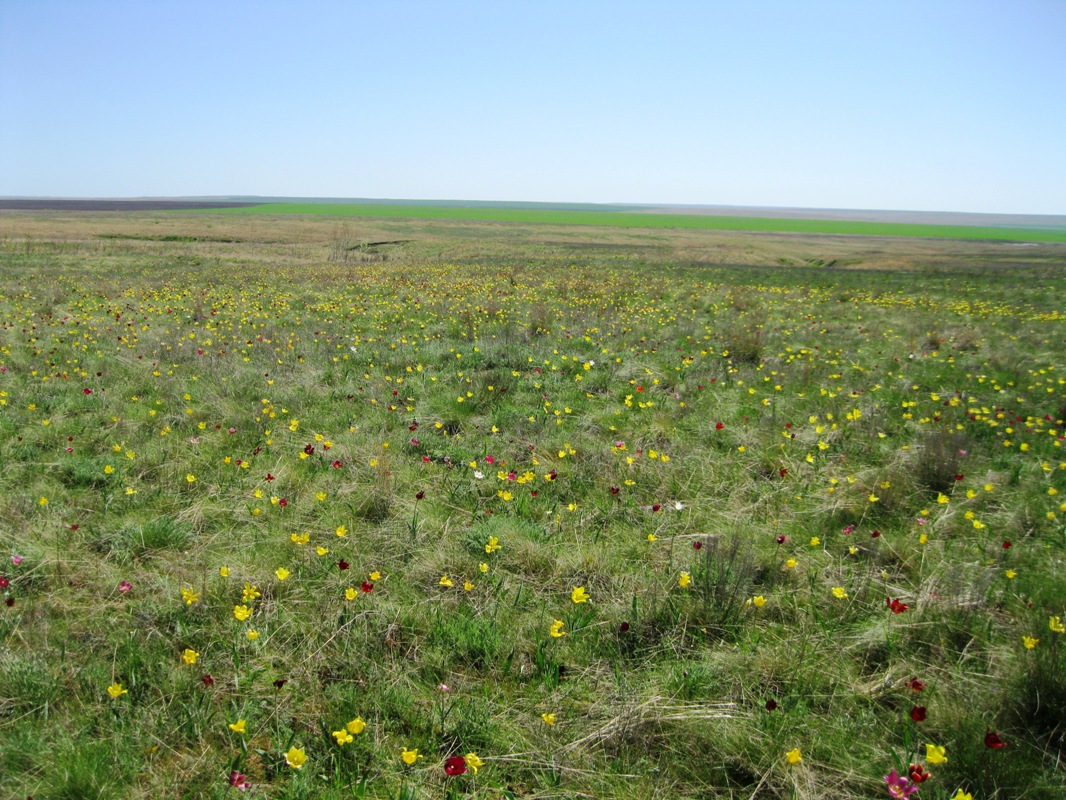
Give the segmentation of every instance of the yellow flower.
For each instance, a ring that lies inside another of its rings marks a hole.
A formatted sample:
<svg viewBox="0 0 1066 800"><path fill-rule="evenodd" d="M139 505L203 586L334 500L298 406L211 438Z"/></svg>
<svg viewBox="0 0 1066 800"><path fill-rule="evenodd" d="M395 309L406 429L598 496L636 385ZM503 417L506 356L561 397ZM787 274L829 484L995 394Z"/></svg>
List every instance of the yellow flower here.
<svg viewBox="0 0 1066 800"><path fill-rule="evenodd" d="M573 589L571 595L571 599L574 604L579 604L587 602L590 598L584 587L580 587L580 586Z"/></svg>
<svg viewBox="0 0 1066 800"><path fill-rule="evenodd" d="M254 629L249 629L246 633L246 637L248 641L254 641L259 638L260 635L258 631Z"/></svg>
<svg viewBox="0 0 1066 800"><path fill-rule="evenodd" d="M117 699L128 692L128 690L122 687L121 683L116 682L107 687L107 692L112 699Z"/></svg>
<svg viewBox="0 0 1066 800"><path fill-rule="evenodd" d="M332 732L333 737L336 739L338 745L342 746L354 740L354 738L347 730L342 728L342 729Z"/></svg>
<svg viewBox="0 0 1066 800"><path fill-rule="evenodd" d="M843 587L833 587L832 592L833 596L838 599L847 599L848 595L846 591Z"/></svg>
<svg viewBox="0 0 1066 800"><path fill-rule="evenodd" d="M48 505L48 498L41 496L38 501L39 506L44 507Z"/></svg>
<svg viewBox="0 0 1066 800"><path fill-rule="evenodd" d="M1064 625L1061 616L1051 616L1049 620L1049 627L1051 631L1058 633L1066 633L1066 625Z"/></svg>
<svg viewBox="0 0 1066 800"><path fill-rule="evenodd" d="M358 735L366 729L366 724L359 716L348 723L347 724L346 728L349 733L353 735Z"/></svg>
<svg viewBox="0 0 1066 800"><path fill-rule="evenodd" d="M479 571L484 574L488 572L489 567L487 563L481 562L478 567Z"/></svg>
<svg viewBox="0 0 1066 800"><path fill-rule="evenodd" d="M310 536L308 532L305 532L301 534L294 533L290 535L290 539L294 544L303 546L307 544Z"/></svg>
<svg viewBox="0 0 1066 800"><path fill-rule="evenodd" d="M1025 648L1029 650L1033 649L1038 644L1040 640L1036 638L1028 636L1023 636L1022 641Z"/></svg>
<svg viewBox="0 0 1066 800"><path fill-rule="evenodd" d="M324 556L329 553L329 549L321 546L316 546L316 552L318 556Z"/></svg>
<svg viewBox="0 0 1066 800"><path fill-rule="evenodd" d="M239 734L244 735L246 732L246 719L239 719L236 723L232 723L228 725L229 729Z"/></svg>
<svg viewBox="0 0 1066 800"><path fill-rule="evenodd" d="M567 631L563 630L564 626L564 622L560 620L554 620L549 631L550 635L554 638L560 638L566 635Z"/></svg>
<svg viewBox="0 0 1066 800"><path fill-rule="evenodd" d="M197 661L199 657L199 652L186 648L182 655L182 661L187 665L194 665Z"/></svg>
<svg viewBox="0 0 1066 800"><path fill-rule="evenodd" d="M349 587L344 591L344 596L345 600L350 601L356 600L357 596L357 591L353 587Z"/></svg>
<svg viewBox="0 0 1066 800"><path fill-rule="evenodd" d="M802 760L802 756L799 748L795 748L786 753L785 756L789 764L794 765L800 763Z"/></svg>
<svg viewBox="0 0 1066 800"><path fill-rule="evenodd" d="M1013 579L1017 576L1017 572L1013 569L1009 569L1005 571L1005 576L1009 579Z"/></svg>
<svg viewBox="0 0 1066 800"><path fill-rule="evenodd" d="M795 568L799 562L794 558L789 558L785 563L786 568L791 570Z"/></svg>
<svg viewBox="0 0 1066 800"><path fill-rule="evenodd" d="M280 581L284 581L291 575L290 571L282 567L283 568L278 568L275 572L276 577Z"/></svg>
<svg viewBox="0 0 1066 800"><path fill-rule="evenodd" d="M822 543L821 542L819 537L812 537L810 541L810 546L814 547L818 546Z"/></svg>
<svg viewBox="0 0 1066 800"><path fill-rule="evenodd" d="M542 713L541 717L545 724L550 726L555 724L556 719L556 715L553 713Z"/></svg>
<svg viewBox="0 0 1066 800"><path fill-rule="evenodd" d="M647 536L647 541L650 543L657 541L658 537L653 533L649 533Z"/></svg>
<svg viewBox="0 0 1066 800"><path fill-rule="evenodd" d="M752 598L751 603L757 608L763 607L766 603L766 599L763 595L759 595Z"/></svg>
<svg viewBox="0 0 1066 800"><path fill-rule="evenodd" d="M679 577L678 582L680 587L683 588L687 587L691 582L691 575L687 572L682 572Z"/></svg>
<svg viewBox="0 0 1066 800"><path fill-rule="evenodd" d="M951 800L973 800L972 793L964 792L962 788L958 788L956 794L952 796Z"/></svg>
<svg viewBox="0 0 1066 800"><path fill-rule="evenodd" d="M224 578L229 577L230 573L230 569L226 566L222 565L219 569L219 575Z"/></svg>
<svg viewBox="0 0 1066 800"><path fill-rule="evenodd" d="M348 531L344 525L340 525L335 529L336 536L342 538L348 535Z"/></svg>
<svg viewBox="0 0 1066 800"><path fill-rule="evenodd" d="M438 582L439 585L445 587L453 587L454 583L447 575L443 575Z"/></svg>
<svg viewBox="0 0 1066 800"><path fill-rule="evenodd" d="M372 571L369 575L369 580L375 582L381 579L381 573L378 571Z"/></svg>
<svg viewBox="0 0 1066 800"><path fill-rule="evenodd" d="M187 605L191 605L199 599L199 595L190 587L182 587L180 590L181 598L185 601Z"/></svg>
<svg viewBox="0 0 1066 800"><path fill-rule="evenodd" d="M196 477L192 474L190 473L186 475L186 481L191 484L192 483L196 482Z"/></svg>
<svg viewBox="0 0 1066 800"><path fill-rule="evenodd" d="M464 582L463 587L464 591L469 592L476 586L468 580Z"/></svg>
<svg viewBox="0 0 1066 800"><path fill-rule="evenodd" d="M412 766L419 758L423 758L418 752L417 748L412 750L410 749L404 748L401 754L401 759L405 765Z"/></svg>
<svg viewBox="0 0 1066 800"><path fill-rule="evenodd" d="M933 765L937 765L943 763L947 763L946 752L945 747L927 743L926 746L926 755L925 759L928 764Z"/></svg>
<svg viewBox="0 0 1066 800"><path fill-rule="evenodd" d="M466 764L471 770L473 774L477 773L479 767L484 766L484 761L479 758L476 752L470 752L465 755Z"/></svg>
<svg viewBox="0 0 1066 800"><path fill-rule="evenodd" d="M307 759L306 755L303 749L297 748L293 745L287 752L285 756L287 765L295 769L299 769L303 766Z"/></svg>
<svg viewBox="0 0 1066 800"><path fill-rule="evenodd" d="M245 621L251 616L251 609L245 605L236 605L233 610L233 616L239 621Z"/></svg>
<svg viewBox="0 0 1066 800"><path fill-rule="evenodd" d="M500 547L498 537L493 536L490 537L488 542L485 546L485 550L486 554L490 554L502 548Z"/></svg>

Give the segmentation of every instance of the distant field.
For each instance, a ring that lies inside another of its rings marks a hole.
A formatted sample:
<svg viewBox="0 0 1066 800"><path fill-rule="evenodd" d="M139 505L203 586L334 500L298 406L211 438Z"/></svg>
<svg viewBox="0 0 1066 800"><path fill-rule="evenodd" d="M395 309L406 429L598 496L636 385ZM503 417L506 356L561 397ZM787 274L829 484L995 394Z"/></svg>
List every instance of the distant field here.
<svg viewBox="0 0 1066 800"><path fill-rule="evenodd" d="M1000 227L887 223L835 220L819 220L721 216L498 208L476 208L425 206L306 203L272 203L239 208L214 209L212 213L291 215L320 215L354 217L384 217L464 220L654 228L683 228L752 231L973 239L1031 242L1066 242L1066 231L1019 229Z"/></svg>

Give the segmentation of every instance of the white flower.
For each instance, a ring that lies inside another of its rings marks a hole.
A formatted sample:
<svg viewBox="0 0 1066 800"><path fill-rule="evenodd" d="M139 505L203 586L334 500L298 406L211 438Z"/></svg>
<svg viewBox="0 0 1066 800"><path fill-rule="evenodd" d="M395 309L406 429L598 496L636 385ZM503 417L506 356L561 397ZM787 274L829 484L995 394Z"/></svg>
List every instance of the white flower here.
<svg viewBox="0 0 1066 800"><path fill-rule="evenodd" d="M478 470L477 469L474 473L474 477L479 480L480 480L484 478L484 473Z"/></svg>
<svg viewBox="0 0 1066 800"><path fill-rule="evenodd" d="M675 510L680 511L684 509L686 507L679 501L675 501L674 506Z"/></svg>

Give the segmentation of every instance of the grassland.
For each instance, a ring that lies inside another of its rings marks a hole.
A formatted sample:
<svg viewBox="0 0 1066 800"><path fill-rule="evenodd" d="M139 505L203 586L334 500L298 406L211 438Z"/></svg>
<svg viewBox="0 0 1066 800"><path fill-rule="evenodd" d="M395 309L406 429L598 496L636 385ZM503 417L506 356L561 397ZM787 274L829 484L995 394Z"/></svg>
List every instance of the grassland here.
<svg viewBox="0 0 1066 800"><path fill-rule="evenodd" d="M685 229L877 236L921 237L1024 242L1066 242L1066 231L975 226L911 224L838 220L763 218L755 217L641 213L618 211L580 211L528 208L389 205L328 203L269 203L225 210L226 214L307 215L342 217L375 217L525 223L544 225L583 225L662 229Z"/></svg>
<svg viewBox="0 0 1066 800"><path fill-rule="evenodd" d="M227 797L243 792L273 798L423 797L886 798L885 775L931 775L913 797L1056 800L1066 792L1066 456L1066 246L921 239L415 219L237 216L213 214L0 214L0 717L0 787L12 798Z"/></svg>

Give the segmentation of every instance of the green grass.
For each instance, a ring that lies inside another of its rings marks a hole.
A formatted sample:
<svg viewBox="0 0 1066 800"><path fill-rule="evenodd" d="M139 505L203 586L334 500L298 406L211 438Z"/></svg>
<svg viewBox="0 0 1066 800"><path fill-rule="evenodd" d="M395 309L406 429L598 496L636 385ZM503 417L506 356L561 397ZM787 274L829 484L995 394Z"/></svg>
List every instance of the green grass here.
<svg viewBox="0 0 1066 800"><path fill-rule="evenodd" d="M384 217L388 218L464 220L528 223L548 225L589 225L621 227L779 232L876 236L896 236L1027 242L1066 242L1066 231L974 226L888 223L835 220L786 219L730 216L554 210L501 208L323 203L269 203L255 206L207 211L197 213L293 215L316 215L346 217Z"/></svg>
<svg viewBox="0 0 1066 800"><path fill-rule="evenodd" d="M398 244L386 260L339 248L313 218L232 237L215 217L164 218L57 222L47 238L0 237L0 596L0 781L6 797L232 797L231 772L246 775L255 796L279 798L885 798L884 775L922 763L934 775L917 797L947 800L961 787L977 798L1057 800L1066 792L1066 636L1052 627L1066 612L1066 276L1039 260L1012 270L941 266L957 244L939 243L937 269L850 272L800 268L720 268L676 262L670 238L635 259L625 251L497 240L477 251L484 229L432 235L401 222L387 232ZM446 759L477 753L478 773L447 777ZM927 744L945 747L947 763L928 760ZM308 759L298 770L285 762L298 748ZM356 717L367 726L339 745ZM98 238L120 224L123 238ZM985 745L993 731L1009 746Z"/></svg>

